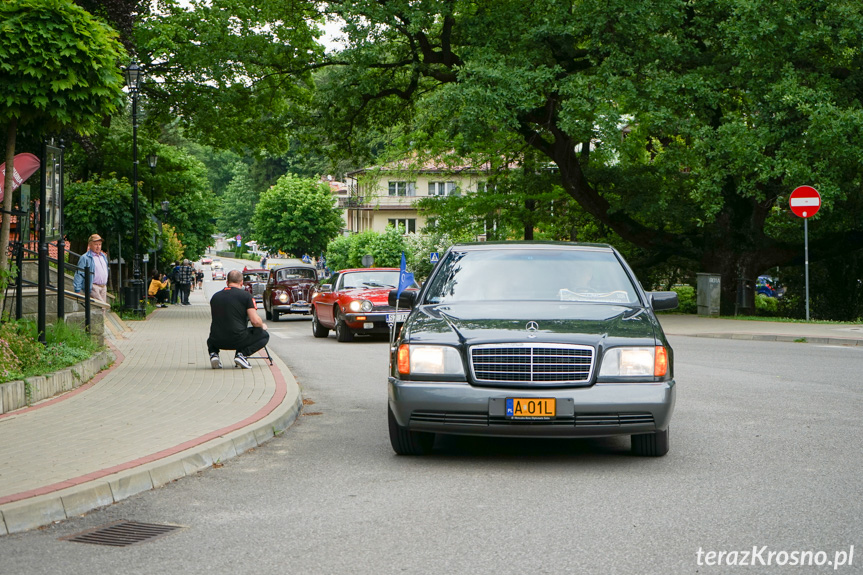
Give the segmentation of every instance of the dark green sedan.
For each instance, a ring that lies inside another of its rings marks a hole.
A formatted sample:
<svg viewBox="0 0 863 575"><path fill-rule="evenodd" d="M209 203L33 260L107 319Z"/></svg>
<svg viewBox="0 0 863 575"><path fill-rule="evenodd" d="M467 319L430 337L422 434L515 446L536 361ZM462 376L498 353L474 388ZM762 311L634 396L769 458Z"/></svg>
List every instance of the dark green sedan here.
<svg viewBox="0 0 863 575"><path fill-rule="evenodd" d="M674 406L673 352L653 312L678 306L675 292L645 292L624 259L613 247L600 244L508 242L455 245L446 252L420 291L390 292L390 302L411 310L392 349L390 375L388 379L390 440L396 453L418 455L431 451L436 434L561 438L630 435L633 454L662 457L669 450L669 424Z"/></svg>

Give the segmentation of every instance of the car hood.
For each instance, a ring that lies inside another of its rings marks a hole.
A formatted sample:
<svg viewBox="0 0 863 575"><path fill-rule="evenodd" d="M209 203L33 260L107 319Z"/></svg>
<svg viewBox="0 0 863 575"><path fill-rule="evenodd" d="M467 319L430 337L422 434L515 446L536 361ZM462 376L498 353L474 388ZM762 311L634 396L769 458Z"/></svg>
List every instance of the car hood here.
<svg viewBox="0 0 863 575"><path fill-rule="evenodd" d="M422 306L412 314L405 328L404 336L412 343L428 342L471 345L485 343L519 342L530 343L566 343L596 346L636 344L649 344L662 337L660 327L648 309L639 307L592 303L562 302L473 302L469 303L431 305ZM530 322L535 322L536 331L528 331Z"/></svg>
<svg viewBox="0 0 863 575"><path fill-rule="evenodd" d="M388 287L385 288L373 288L375 289L365 288L347 289L339 292L339 295L344 298L351 300L361 300L366 299L377 305L387 305L389 292L394 288Z"/></svg>

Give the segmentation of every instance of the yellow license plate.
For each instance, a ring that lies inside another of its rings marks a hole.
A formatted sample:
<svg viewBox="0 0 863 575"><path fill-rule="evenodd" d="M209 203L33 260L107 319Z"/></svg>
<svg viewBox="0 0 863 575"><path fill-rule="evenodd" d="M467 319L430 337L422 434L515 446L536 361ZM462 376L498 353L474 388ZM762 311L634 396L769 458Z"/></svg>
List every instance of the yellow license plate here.
<svg viewBox="0 0 863 575"><path fill-rule="evenodd" d="M556 398L506 398L506 416L515 419L549 419L555 417L556 413Z"/></svg>

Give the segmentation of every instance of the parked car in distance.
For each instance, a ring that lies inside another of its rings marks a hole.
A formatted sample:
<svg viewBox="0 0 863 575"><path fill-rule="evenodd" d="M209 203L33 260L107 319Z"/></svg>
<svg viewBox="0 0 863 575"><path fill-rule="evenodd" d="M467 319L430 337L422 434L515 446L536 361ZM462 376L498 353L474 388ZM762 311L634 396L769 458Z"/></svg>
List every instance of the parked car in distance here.
<svg viewBox="0 0 863 575"><path fill-rule="evenodd" d="M216 269L212 269L212 280L224 280L226 279L226 275L225 271L221 268L214 268Z"/></svg>
<svg viewBox="0 0 863 575"><path fill-rule="evenodd" d="M334 330L338 342L350 342L356 334L389 333L389 322L402 323L407 317L407 309L395 317L395 308L388 303L389 292L398 287L400 270L396 268L364 268L362 269L347 269L336 272L321 285L313 296L312 303L313 309L312 326L313 336L320 338L327 337L330 330ZM410 289L414 291L419 288L415 282Z"/></svg>
<svg viewBox="0 0 863 575"><path fill-rule="evenodd" d="M256 302L262 302L264 293L270 273L268 269L245 269L243 272L243 281L244 289L252 295Z"/></svg>
<svg viewBox="0 0 863 575"><path fill-rule="evenodd" d="M204 256L201 260L201 264L204 265L208 265L212 264L212 258L208 256Z"/></svg>
<svg viewBox="0 0 863 575"><path fill-rule="evenodd" d="M653 312L678 306L676 292L645 292L622 256L609 245L556 242L510 242L455 245L447 250L420 292L402 292L398 304L412 310L391 350L388 402L388 421L391 444L396 453L418 455L431 451L436 434L539 437L582 437L631 436L631 448L635 455L662 456L669 450L669 427L676 396L672 350ZM393 289L388 300L394 305L397 294Z"/></svg>
<svg viewBox="0 0 863 575"><path fill-rule="evenodd" d="M777 279L766 275L762 275L757 278L756 285L756 293L764 295L773 298L781 298L785 295L786 288L780 285Z"/></svg>
<svg viewBox="0 0 863 575"><path fill-rule="evenodd" d="M314 266L299 263L283 265L270 269L269 274L262 298L266 319L278 321L281 314L311 314L311 297L318 284L317 274Z"/></svg>

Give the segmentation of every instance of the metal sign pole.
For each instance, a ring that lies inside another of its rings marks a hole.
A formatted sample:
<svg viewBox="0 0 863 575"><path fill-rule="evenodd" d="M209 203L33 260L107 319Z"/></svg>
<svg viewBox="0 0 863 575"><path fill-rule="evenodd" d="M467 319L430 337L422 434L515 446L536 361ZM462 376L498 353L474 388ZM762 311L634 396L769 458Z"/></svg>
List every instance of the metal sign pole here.
<svg viewBox="0 0 863 575"><path fill-rule="evenodd" d="M804 235L805 257L804 256L805 264L805 297L806 321L810 321L809 292L809 267L808 244L808 218L804 218Z"/></svg>

